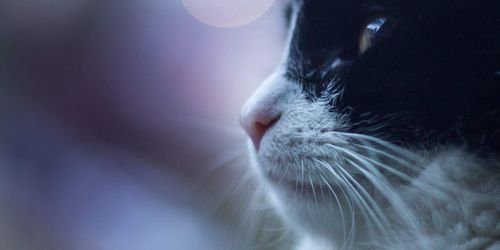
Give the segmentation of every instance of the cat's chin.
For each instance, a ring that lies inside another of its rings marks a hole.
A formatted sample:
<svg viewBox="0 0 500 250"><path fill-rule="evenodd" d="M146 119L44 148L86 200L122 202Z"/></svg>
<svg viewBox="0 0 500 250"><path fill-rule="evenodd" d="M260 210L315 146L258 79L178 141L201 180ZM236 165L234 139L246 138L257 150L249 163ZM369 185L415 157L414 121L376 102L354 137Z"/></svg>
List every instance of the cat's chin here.
<svg viewBox="0 0 500 250"><path fill-rule="evenodd" d="M261 172L261 176L268 188L268 195L279 214L291 225L295 228L308 235L313 235L321 239L328 239L329 244L333 246L338 246L338 243L343 241L346 234L350 231L352 227L357 227L351 223L356 221L354 217L357 212L347 205L349 202L343 193L339 183L331 182L324 184L316 183L313 181L303 182L298 179L294 180L270 174L265 174ZM262 170L263 166L257 166Z"/></svg>
<svg viewBox="0 0 500 250"><path fill-rule="evenodd" d="M253 157L257 170L266 183L281 196L293 199L299 199L303 202L312 202L316 204L324 202L331 205L332 201L336 203L340 202L348 185L360 185L364 186L367 183L365 175L345 161L342 155L330 150L315 157L310 155L306 156L301 152L291 147L286 150L286 154L282 154L264 144L259 152L253 151ZM318 152L320 146L315 145Z"/></svg>
<svg viewBox="0 0 500 250"><path fill-rule="evenodd" d="M350 231L353 226L352 222L357 222L360 218L354 218L357 212L349 199L345 193L345 183L340 182L329 176L322 176L314 175L311 169L302 173L303 168L311 167L302 165L300 160L296 161L277 161L276 158L266 158L264 152L258 152L253 151L254 164L263 180L268 188L268 193L274 206L283 217L295 227L305 232L309 235L313 235L331 240L331 245L336 245L337 242L341 242L346 233ZM356 180L358 184L365 185L369 182L358 173L352 173L352 178ZM303 159L306 163L308 159Z"/></svg>

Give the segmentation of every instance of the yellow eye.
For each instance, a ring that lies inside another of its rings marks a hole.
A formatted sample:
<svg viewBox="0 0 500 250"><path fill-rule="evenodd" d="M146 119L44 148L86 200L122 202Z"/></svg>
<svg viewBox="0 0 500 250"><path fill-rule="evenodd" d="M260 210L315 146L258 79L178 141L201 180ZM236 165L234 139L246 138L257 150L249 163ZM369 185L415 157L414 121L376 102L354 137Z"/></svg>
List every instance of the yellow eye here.
<svg viewBox="0 0 500 250"><path fill-rule="evenodd" d="M366 26L363 29L360 36L359 43L359 54L363 53L371 47L372 47L375 42L376 42L377 34L381 29L388 21L388 17L377 17L368 22Z"/></svg>

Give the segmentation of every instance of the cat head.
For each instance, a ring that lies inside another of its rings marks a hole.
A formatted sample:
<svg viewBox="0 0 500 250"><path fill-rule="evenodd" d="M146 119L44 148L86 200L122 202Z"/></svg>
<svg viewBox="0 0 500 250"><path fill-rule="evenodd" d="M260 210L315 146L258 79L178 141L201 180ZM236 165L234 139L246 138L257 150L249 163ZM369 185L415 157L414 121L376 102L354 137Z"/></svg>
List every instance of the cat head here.
<svg viewBox="0 0 500 250"><path fill-rule="evenodd" d="M242 124L252 139L252 150L260 173L272 190L274 199L281 210L301 227L319 234L346 237L346 221L354 221L354 211L364 204L352 203L352 195L373 197L365 200L366 206L371 202L380 202L376 195L387 197L374 183L376 179L385 185L403 185L420 171L421 153L444 147L460 148L486 156L500 153L500 1L440 0L409 1L405 0L302 0L291 3L290 31L284 57L281 64L244 106L241 117Z"/></svg>

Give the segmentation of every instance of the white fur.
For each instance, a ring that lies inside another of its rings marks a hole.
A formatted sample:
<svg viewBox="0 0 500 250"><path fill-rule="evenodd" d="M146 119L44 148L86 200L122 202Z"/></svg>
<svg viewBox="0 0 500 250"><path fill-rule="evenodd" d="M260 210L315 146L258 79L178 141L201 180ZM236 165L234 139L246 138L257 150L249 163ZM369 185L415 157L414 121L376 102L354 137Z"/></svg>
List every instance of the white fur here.
<svg viewBox="0 0 500 250"><path fill-rule="evenodd" d="M374 138L337 132L340 127L349 126L343 117L330 112L322 101L308 101L302 95L298 86L286 81L276 73L246 106L246 112L262 111L264 107L281 113L281 119L265 134L259 152L253 151L257 171L270 191L270 197L275 207L291 227L298 232L303 241L296 248L300 250L355 249L500 249L500 177L495 169L499 167L496 159L480 159L459 149L449 149L432 152L411 152ZM378 223L369 220L371 216L358 204L348 200L353 198L346 180L341 178L345 174L371 176L360 180L359 184L372 199L372 208L377 207L384 214ZM385 166L404 176L411 177L409 181L387 173ZM381 164L372 164L365 158L352 158L357 156L375 160ZM315 185L323 185L321 192L315 193ZM362 146L373 149L367 151ZM275 82L277 87L272 87Z"/></svg>

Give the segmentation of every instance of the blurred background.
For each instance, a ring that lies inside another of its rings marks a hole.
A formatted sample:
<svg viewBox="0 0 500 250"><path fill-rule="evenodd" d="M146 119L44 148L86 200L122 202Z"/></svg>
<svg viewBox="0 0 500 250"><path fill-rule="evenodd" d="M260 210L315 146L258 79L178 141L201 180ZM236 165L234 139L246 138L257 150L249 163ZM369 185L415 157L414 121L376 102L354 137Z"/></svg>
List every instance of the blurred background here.
<svg viewBox="0 0 500 250"><path fill-rule="evenodd" d="M237 123L239 111L244 102L273 69L280 59L285 32L282 1L259 0L0 0L0 249L74 250L116 250L271 249L284 237L276 237L280 224L259 212L269 209L256 198L246 153L246 138Z"/></svg>

